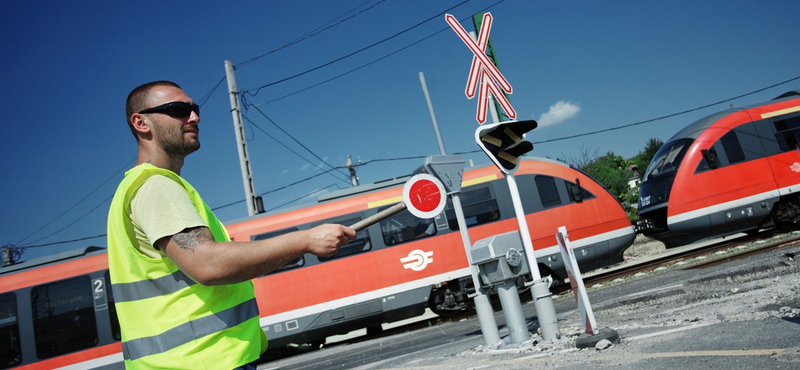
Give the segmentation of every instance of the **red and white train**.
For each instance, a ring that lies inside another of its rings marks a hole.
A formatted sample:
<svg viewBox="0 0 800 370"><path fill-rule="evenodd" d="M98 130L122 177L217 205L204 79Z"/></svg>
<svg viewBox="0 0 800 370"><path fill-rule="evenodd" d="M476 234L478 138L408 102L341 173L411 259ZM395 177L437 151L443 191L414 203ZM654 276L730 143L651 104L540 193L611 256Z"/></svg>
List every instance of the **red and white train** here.
<svg viewBox="0 0 800 370"><path fill-rule="evenodd" d="M800 91L790 91L770 101L750 106L722 111L694 122L677 133L665 143L655 155L642 179L639 202L639 227L645 234L661 241L669 248L741 232L751 232L780 225L791 225L800 220L800 145Z"/></svg>
<svg viewBox="0 0 800 370"><path fill-rule="evenodd" d="M360 231L357 239L328 259L307 254L271 273L254 280L262 325L273 349L289 343L323 343L327 336L421 315L427 307L439 313L465 309L471 301L466 296L472 288L468 262L452 206L448 204L445 211L430 220L420 220L404 211ZM0 269L0 369L52 369L71 365L86 368L121 366L122 356L113 298L109 285L105 249L90 246L85 250L37 261L27 261ZM582 268L586 271L620 262L623 251L631 245L635 236L633 227L618 201L602 186L582 172L554 160L526 158L522 160L516 177L541 273L561 280L565 275L555 236L558 226L566 226ZM405 178L353 188L325 195L315 204L253 217L226 225L234 241L257 240L329 222L350 225L400 201ZM497 167L485 166L464 171L461 201L472 241L518 229L507 185Z"/></svg>

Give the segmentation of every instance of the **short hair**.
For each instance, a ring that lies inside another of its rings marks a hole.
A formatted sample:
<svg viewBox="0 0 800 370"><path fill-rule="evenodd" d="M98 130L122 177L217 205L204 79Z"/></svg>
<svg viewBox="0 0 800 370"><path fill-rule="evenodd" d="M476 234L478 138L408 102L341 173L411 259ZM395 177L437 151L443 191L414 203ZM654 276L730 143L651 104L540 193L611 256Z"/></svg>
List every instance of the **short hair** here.
<svg viewBox="0 0 800 370"><path fill-rule="evenodd" d="M170 86L182 89L179 85L170 81L162 80L147 83L137 87L128 96L126 102L126 121L133 135L138 139L137 131L133 127L131 120L132 113L133 114L140 111L146 109L145 105L148 101L150 90L155 87L160 86Z"/></svg>

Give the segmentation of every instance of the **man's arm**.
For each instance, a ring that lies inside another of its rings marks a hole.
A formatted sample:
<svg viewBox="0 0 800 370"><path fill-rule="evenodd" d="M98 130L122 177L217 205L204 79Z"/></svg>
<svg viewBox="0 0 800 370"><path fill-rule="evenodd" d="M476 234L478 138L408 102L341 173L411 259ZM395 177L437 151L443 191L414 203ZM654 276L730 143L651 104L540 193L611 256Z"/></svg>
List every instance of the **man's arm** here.
<svg viewBox="0 0 800 370"><path fill-rule="evenodd" d="M294 232L263 240L248 242L215 242L213 236L207 227L188 228L177 234L159 239L155 244L189 276L199 283L205 285L220 285L237 283L255 278L282 266L305 253L310 253L320 256L332 256L343 246L356 237L356 231L346 226L333 224L324 224L311 229Z"/></svg>

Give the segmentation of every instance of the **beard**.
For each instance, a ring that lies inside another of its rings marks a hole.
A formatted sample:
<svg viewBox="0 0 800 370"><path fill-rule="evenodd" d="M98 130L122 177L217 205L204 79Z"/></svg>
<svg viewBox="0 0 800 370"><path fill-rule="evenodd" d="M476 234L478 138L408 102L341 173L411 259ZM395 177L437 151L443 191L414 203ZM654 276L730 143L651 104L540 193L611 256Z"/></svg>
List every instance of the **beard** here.
<svg viewBox="0 0 800 370"><path fill-rule="evenodd" d="M158 125L153 127L154 129L154 134L163 150L171 157L184 157L197 150L200 148L199 135L199 131L197 140L185 140L182 128L168 127Z"/></svg>

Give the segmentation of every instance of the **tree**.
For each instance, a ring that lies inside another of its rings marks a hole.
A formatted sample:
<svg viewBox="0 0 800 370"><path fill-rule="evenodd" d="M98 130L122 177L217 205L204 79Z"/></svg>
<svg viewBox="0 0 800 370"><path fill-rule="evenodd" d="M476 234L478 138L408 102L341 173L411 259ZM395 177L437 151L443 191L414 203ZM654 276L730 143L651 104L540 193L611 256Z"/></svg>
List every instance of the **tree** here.
<svg viewBox="0 0 800 370"><path fill-rule="evenodd" d="M565 156L562 152L563 159L558 159L573 166L576 168L582 169L598 157L599 149L593 148L588 144L584 142L580 147L581 153L576 156Z"/></svg>
<svg viewBox="0 0 800 370"><path fill-rule="evenodd" d="M580 155L567 157L563 161L583 171L607 188L619 201L628 214L632 221L638 219L636 207L639 194L639 181L632 187L629 181L638 177L640 178L649 165L656 153L664 144L660 139L650 138L643 149L636 155L628 159L610 152L603 156L597 157L598 150L584 143L580 146L581 151Z"/></svg>
<svg viewBox="0 0 800 370"><path fill-rule="evenodd" d="M627 193L629 189L627 181L628 176L627 171L629 161L621 156L617 155L609 151L606 155L597 158L591 161L578 169L580 169L605 186L613 195L619 199Z"/></svg>
<svg viewBox="0 0 800 370"><path fill-rule="evenodd" d="M639 171L642 175L646 169L649 165L656 153L661 147L664 143L660 140L655 138L648 139L648 141L644 149L631 159L638 168Z"/></svg>

